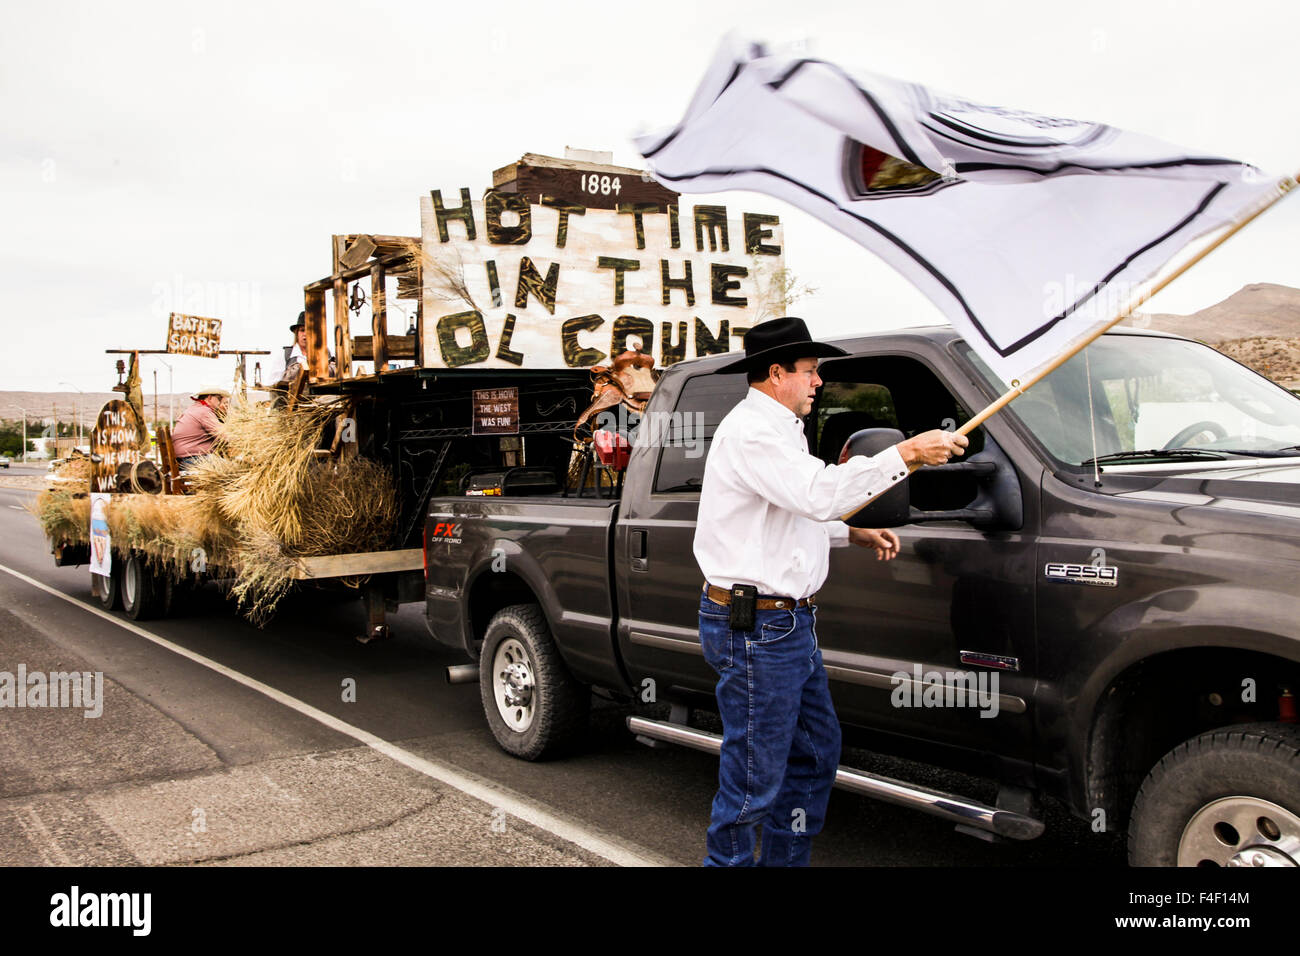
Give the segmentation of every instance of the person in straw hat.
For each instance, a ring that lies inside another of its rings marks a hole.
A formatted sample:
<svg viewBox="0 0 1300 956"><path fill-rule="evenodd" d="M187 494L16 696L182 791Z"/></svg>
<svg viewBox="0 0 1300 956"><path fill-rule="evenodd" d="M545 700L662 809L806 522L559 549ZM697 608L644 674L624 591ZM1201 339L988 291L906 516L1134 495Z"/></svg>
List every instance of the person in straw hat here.
<svg viewBox="0 0 1300 956"><path fill-rule="evenodd" d="M802 318L784 317L757 324L744 336L745 356L716 370L724 374L747 373L748 393L718 425L705 463L693 551L705 579L699 606L699 632L704 658L719 677L715 692L723 728L718 785L706 838L706 866L754 865L757 826L763 824L761 866L808 865L812 837L821 830L840 755L841 735L816 637L814 594L827 578L830 547L853 544L874 549L879 560L892 560L902 547L895 532L850 527L838 518L907 477L911 466L944 464L968 445L966 437L937 429L917 435L871 457L857 456L840 465L827 465L809 453L802 420L810 413L819 385L818 359L849 354L836 346L812 341Z"/></svg>
<svg viewBox="0 0 1300 956"><path fill-rule="evenodd" d="M217 386L205 386L191 397L194 403L183 412L172 433L173 449L180 467L186 469L211 452L222 427L221 421L225 415L229 404L230 394L227 389Z"/></svg>

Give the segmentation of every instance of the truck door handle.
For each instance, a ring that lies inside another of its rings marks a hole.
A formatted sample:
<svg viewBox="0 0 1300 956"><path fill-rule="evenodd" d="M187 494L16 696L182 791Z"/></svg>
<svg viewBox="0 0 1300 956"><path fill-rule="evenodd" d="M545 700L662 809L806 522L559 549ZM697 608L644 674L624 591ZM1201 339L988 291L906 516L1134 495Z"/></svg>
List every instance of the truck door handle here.
<svg viewBox="0 0 1300 956"><path fill-rule="evenodd" d="M647 545L648 533L646 529L634 529L631 533L630 546L631 568L635 571L648 571Z"/></svg>

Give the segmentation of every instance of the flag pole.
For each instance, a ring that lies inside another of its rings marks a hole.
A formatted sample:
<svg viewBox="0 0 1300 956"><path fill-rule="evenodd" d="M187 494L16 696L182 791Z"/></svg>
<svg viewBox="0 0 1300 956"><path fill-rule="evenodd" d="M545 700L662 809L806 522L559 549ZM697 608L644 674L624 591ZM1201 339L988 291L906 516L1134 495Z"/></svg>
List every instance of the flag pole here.
<svg viewBox="0 0 1300 956"><path fill-rule="evenodd" d="M1113 319L1091 331L1059 356L1033 374L1026 382L1012 381L1011 388L956 430L956 434L966 435L1085 348L1101 335L1129 316L1142 305L1252 221L1287 195L1297 184L1298 175L1278 180L1275 193L1259 203L1188 260L1147 289L1140 293ZM872 498L840 519L847 521L870 503ZM920 465L910 465L909 472L917 470Z"/></svg>

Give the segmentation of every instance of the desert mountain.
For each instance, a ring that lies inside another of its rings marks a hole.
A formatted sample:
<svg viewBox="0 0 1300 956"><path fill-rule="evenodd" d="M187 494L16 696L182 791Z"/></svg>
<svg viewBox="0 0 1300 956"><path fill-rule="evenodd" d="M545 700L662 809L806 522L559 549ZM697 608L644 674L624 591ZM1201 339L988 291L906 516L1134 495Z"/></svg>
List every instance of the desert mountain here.
<svg viewBox="0 0 1300 956"><path fill-rule="evenodd" d="M1288 388L1300 389L1300 289L1269 283L1254 283L1245 286L1226 299L1189 315L1150 313L1124 323L1182 335L1202 341Z"/></svg>

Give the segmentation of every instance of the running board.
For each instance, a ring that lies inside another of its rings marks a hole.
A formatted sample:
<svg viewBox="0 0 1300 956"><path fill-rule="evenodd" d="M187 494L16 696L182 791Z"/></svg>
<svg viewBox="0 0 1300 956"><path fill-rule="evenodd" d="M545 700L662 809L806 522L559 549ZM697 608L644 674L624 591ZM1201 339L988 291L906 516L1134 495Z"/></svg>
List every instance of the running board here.
<svg viewBox="0 0 1300 956"><path fill-rule="evenodd" d="M836 787L894 804L915 809L949 820L966 827L972 827L1012 839L1027 840L1040 836L1046 828L1043 821L1026 815L985 805L968 799L850 768L841 765L837 771L835 783ZM627 722L628 729L639 737L665 741L716 755L720 753L722 739L719 735L680 724L629 716Z"/></svg>

